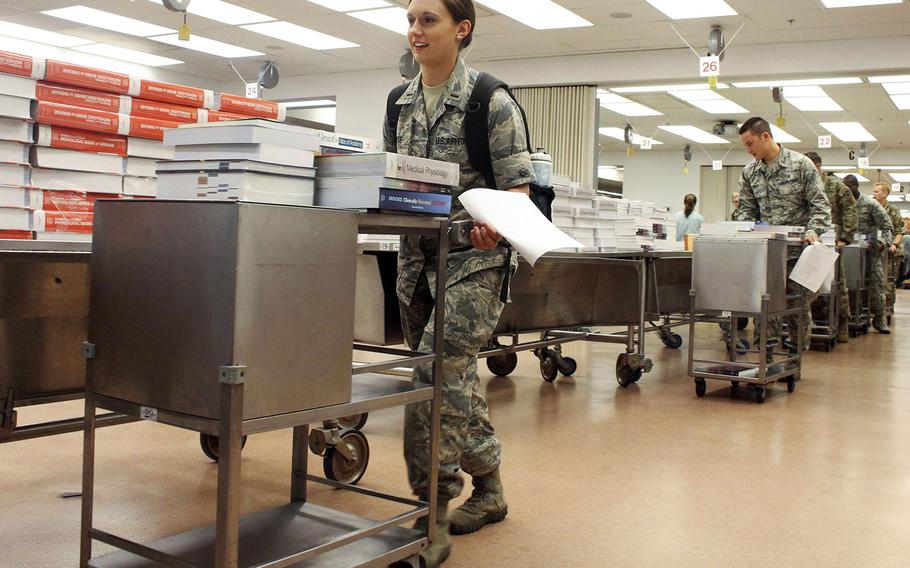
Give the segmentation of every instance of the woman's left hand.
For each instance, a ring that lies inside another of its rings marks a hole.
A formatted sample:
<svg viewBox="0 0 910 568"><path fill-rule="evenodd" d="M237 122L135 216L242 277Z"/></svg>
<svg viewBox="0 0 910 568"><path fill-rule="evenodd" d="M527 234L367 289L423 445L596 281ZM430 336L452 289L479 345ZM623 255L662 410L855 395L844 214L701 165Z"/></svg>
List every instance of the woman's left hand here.
<svg viewBox="0 0 910 568"><path fill-rule="evenodd" d="M480 250L489 250L495 248L501 239L501 236L489 225L481 223L475 221L475 225L469 234L473 247Z"/></svg>

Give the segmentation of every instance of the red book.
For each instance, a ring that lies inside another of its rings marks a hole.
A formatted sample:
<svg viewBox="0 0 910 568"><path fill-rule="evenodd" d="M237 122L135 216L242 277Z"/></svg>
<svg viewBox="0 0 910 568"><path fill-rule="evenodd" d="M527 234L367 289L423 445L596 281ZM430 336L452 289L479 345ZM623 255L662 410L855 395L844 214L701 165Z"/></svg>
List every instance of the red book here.
<svg viewBox="0 0 910 568"><path fill-rule="evenodd" d="M53 60L48 60L46 66L45 79L49 82L59 83L63 84L108 92L131 95L138 91L138 80L133 80L129 75Z"/></svg>
<svg viewBox="0 0 910 568"><path fill-rule="evenodd" d="M199 122L200 113L199 109L191 107L155 101L148 101L140 99L134 99L131 106L130 115L134 117L142 117L181 123L194 123Z"/></svg>
<svg viewBox="0 0 910 568"><path fill-rule="evenodd" d="M115 113L98 110L81 108L47 102L39 102L37 106L36 121L41 124L45 124L111 134L119 134L124 135L129 134L130 122L129 117Z"/></svg>
<svg viewBox="0 0 910 568"><path fill-rule="evenodd" d="M257 99L248 98L241 96L222 93L216 96L216 110L240 114L250 117L257 117L283 121L286 116L286 110L284 106L276 102Z"/></svg>
<svg viewBox="0 0 910 568"><path fill-rule="evenodd" d="M63 85L52 84L45 82L39 82L36 86L36 99L42 101L115 113L128 112L129 98L122 95Z"/></svg>
<svg viewBox="0 0 910 568"><path fill-rule="evenodd" d="M81 213L93 213L96 199L104 199L117 198L117 196L108 194L98 194L73 191L63 191L41 190L40 207L35 207L44 211Z"/></svg>
<svg viewBox="0 0 910 568"><path fill-rule="evenodd" d="M141 79L137 96L143 99L202 108L211 108L214 102L213 91L191 87Z"/></svg>
<svg viewBox="0 0 910 568"><path fill-rule="evenodd" d="M4 51L0 51L0 73L3 73L39 79L43 78L45 73L45 64L44 60L36 59L30 56L13 53Z"/></svg>
<svg viewBox="0 0 910 568"><path fill-rule="evenodd" d="M121 156L127 156L127 141L125 137L116 135L99 133L57 126L39 125L38 132L37 145L88 152L115 154Z"/></svg>
<svg viewBox="0 0 910 568"><path fill-rule="evenodd" d="M35 211L35 229L40 232L58 232L88 234L92 234L93 218L93 213L85 212L51 211Z"/></svg>
<svg viewBox="0 0 910 568"><path fill-rule="evenodd" d="M141 117L130 117L128 136L158 140L163 140L163 130L171 128L177 128L180 123L172 121L167 121Z"/></svg>
<svg viewBox="0 0 910 568"><path fill-rule="evenodd" d="M250 117L245 115L221 111L209 110L207 114L208 122L214 123L215 122L219 122L250 119Z"/></svg>
<svg viewBox="0 0 910 568"><path fill-rule="evenodd" d="M0 233L0 239L25 240L34 240L34 234L30 231L2 230Z"/></svg>

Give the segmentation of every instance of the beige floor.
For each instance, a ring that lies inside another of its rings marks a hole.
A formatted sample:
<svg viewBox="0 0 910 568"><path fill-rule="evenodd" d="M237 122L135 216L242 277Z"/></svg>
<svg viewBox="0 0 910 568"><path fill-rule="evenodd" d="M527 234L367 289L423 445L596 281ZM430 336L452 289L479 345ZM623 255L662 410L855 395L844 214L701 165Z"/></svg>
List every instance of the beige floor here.
<svg viewBox="0 0 910 568"><path fill-rule="evenodd" d="M710 382L708 396L699 400L685 371L686 350L672 351L652 340L655 370L629 389L618 388L613 376L617 346L578 344L566 348L579 362L578 376L551 384L541 381L534 358L524 353L514 377L493 380L484 368L483 383L505 451L503 470L511 511L506 521L474 535L456 537L451 568L489 566L556 567L583 566L907 566L910 553L910 533L907 529L910 487L910 354L898 346L910 332L910 292L903 293L893 336L871 333L829 353L809 353L796 394L778 386L766 404L757 406L749 397L731 397L729 386ZM99 430L96 525L142 542L195 527L213 520L216 467L201 456L195 434L150 423L140 423ZM71 567L77 564L79 499L61 499L60 493L80 490L81 434L0 445L0 567ZM279 432L252 437L243 454L244 510L252 511L279 504L287 498L290 434ZM406 492L401 455L401 410L373 414L366 428L374 455L362 484L369 488ZM390 510L331 490L316 489L312 501L374 516ZM50 419L80 412L79 402L23 411L22 421ZM717 328L705 328L705 336L717 337ZM311 468L322 468L311 456Z"/></svg>

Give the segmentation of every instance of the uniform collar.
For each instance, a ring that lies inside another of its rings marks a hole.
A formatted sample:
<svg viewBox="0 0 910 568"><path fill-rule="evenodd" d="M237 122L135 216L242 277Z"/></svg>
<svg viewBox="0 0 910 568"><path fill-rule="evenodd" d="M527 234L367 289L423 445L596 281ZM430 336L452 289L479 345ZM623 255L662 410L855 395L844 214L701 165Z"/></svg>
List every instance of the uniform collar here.
<svg viewBox="0 0 910 568"><path fill-rule="evenodd" d="M440 98L445 104L456 107L463 111L467 109L471 91L466 87L470 84L470 70L460 56L452 73L445 85L445 89ZM420 73L410 83L400 98L396 101L396 105L408 105L413 103L422 92L422 73Z"/></svg>
<svg viewBox="0 0 910 568"><path fill-rule="evenodd" d="M789 164L790 162L790 150L785 149L783 145L779 145L780 149L780 152L776 158L769 162L761 161L762 168L766 171L770 172L775 171Z"/></svg>

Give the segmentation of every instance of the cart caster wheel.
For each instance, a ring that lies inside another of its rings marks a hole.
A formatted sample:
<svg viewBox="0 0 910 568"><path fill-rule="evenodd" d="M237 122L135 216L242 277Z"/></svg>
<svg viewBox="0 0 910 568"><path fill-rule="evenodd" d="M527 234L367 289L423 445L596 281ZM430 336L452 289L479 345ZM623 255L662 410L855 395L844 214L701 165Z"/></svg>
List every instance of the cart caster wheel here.
<svg viewBox="0 0 910 568"><path fill-rule="evenodd" d="M749 322L748 318L747 318L742 317L737 319L737 328L739 331L743 331L747 329Z"/></svg>
<svg viewBox="0 0 910 568"><path fill-rule="evenodd" d="M557 360L557 366L559 373L566 377L571 376L577 371L577 361L570 357L562 357Z"/></svg>
<svg viewBox="0 0 910 568"><path fill-rule="evenodd" d="M739 382L737 381L731 381L731 394L737 391L739 387Z"/></svg>
<svg viewBox="0 0 910 568"><path fill-rule="evenodd" d="M499 377L504 377L509 375L516 369L518 362L518 357L516 353L509 353L507 354L488 357L486 363L490 372Z"/></svg>
<svg viewBox="0 0 910 568"><path fill-rule="evenodd" d="M358 483L365 473L369 462L370 453L369 446L366 436L359 430L346 430L341 435L342 441L354 455L353 459L348 460L334 447L327 447L323 461L323 467L326 478L344 483L353 485Z"/></svg>
<svg viewBox="0 0 910 568"><path fill-rule="evenodd" d="M756 403L763 404L767 399L767 394L765 388L758 388L755 392Z"/></svg>
<svg viewBox="0 0 910 568"><path fill-rule="evenodd" d="M674 333L670 333L666 336L662 340L665 346L671 349L678 349L682 346L683 342L681 335Z"/></svg>
<svg viewBox="0 0 910 568"><path fill-rule="evenodd" d="M636 382L641 378L642 370L639 366L634 368L628 362L628 353L623 353L618 356L616 366L616 375L619 385L623 387L627 387Z"/></svg>
<svg viewBox="0 0 910 568"><path fill-rule="evenodd" d="M541 350L540 370L542 378L548 382L552 382L558 377L558 364L557 355L552 351L548 349Z"/></svg>
<svg viewBox="0 0 910 568"><path fill-rule="evenodd" d="M215 462L219 462L219 437L214 435L200 433L200 445L203 453L210 459ZM241 449L244 447L247 441L247 436L243 436L241 440Z"/></svg>
<svg viewBox="0 0 910 568"><path fill-rule="evenodd" d="M338 419L338 422L341 427L345 429L350 429L359 430L363 428L367 422L369 415L368 413L360 413L362 414L352 415Z"/></svg>
<svg viewBox="0 0 910 568"><path fill-rule="evenodd" d="M796 378L792 376L787 378L787 389L789 393L793 393L796 389Z"/></svg>
<svg viewBox="0 0 910 568"><path fill-rule="evenodd" d="M704 397L706 393L706 381L703 379L695 379L695 392L698 397Z"/></svg>

